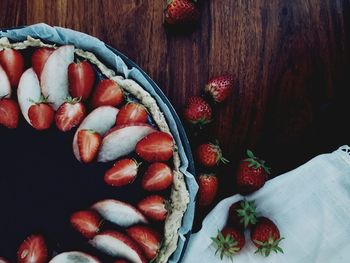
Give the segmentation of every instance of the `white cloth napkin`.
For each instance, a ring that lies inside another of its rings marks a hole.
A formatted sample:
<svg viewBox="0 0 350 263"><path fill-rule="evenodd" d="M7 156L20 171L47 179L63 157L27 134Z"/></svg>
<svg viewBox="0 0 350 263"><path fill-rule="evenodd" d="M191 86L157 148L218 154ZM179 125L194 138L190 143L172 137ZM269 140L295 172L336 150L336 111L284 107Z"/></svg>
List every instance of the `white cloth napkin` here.
<svg viewBox="0 0 350 263"><path fill-rule="evenodd" d="M234 257L233 262L240 263L260 262L271 263L350 263L350 146L342 146L335 152L318 156L296 169L271 180L261 189L247 198L249 200L255 200L259 213L272 219L279 227L281 234L285 239L281 241L280 246L284 249L284 254L272 254L266 258L258 254L254 254L255 248L249 237L249 231L246 231L246 244L241 253ZM239 195L235 195L220 202L207 216L204 220L202 229L197 233L192 235L182 262L187 263L202 262L200 263L232 262L229 258L225 258L221 261L219 257L214 255L215 251L210 237L216 236L218 230L223 228L226 222L230 205L243 198Z"/></svg>

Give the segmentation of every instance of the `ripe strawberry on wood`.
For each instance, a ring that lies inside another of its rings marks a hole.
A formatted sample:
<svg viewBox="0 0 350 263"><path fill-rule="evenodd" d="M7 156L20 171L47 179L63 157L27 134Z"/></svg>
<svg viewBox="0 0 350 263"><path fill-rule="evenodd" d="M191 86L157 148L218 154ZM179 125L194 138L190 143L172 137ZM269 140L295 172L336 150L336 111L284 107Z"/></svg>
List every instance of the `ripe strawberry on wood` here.
<svg viewBox="0 0 350 263"><path fill-rule="evenodd" d="M214 101L215 102L220 103L224 101L231 95L233 87L233 79L231 75L225 75L223 76L215 77L209 80L205 87L205 92L211 96Z"/></svg>
<svg viewBox="0 0 350 263"><path fill-rule="evenodd" d="M243 195L247 195L252 193L256 191L262 187L265 183L270 173L270 168L266 166L265 162L257 157L255 157L253 153L249 150L247 150L247 158L241 161L236 175L236 180L237 192Z"/></svg>
<svg viewBox="0 0 350 263"><path fill-rule="evenodd" d="M218 180L215 174L201 174L198 178L199 191L198 194L198 204L201 206L207 206L211 204L214 200L216 196L218 188Z"/></svg>
<svg viewBox="0 0 350 263"><path fill-rule="evenodd" d="M270 255L271 251L283 253L283 250L279 246L280 241L284 239L280 237L280 233L278 227L269 219L265 217L261 217L257 219L257 223L254 227L251 232L251 239L256 247L258 248L255 253L260 253L266 257Z"/></svg>
<svg viewBox="0 0 350 263"><path fill-rule="evenodd" d="M228 223L235 227L240 229L245 228L249 228L253 225L255 225L257 221L256 216L256 209L255 202L244 199L235 203L230 206Z"/></svg>
<svg viewBox="0 0 350 263"><path fill-rule="evenodd" d="M184 113L184 117L186 121L201 128L212 121L212 109L208 102L206 102L203 98L198 96L193 96L195 97L190 97L187 102Z"/></svg>
<svg viewBox="0 0 350 263"><path fill-rule="evenodd" d="M221 148L220 147L218 143L215 144L211 143L206 143L202 144L197 147L196 156L198 163L205 167L213 167L217 165L221 162L225 164L229 162L228 160L223 157Z"/></svg>
<svg viewBox="0 0 350 263"><path fill-rule="evenodd" d="M198 21L199 17L200 17L200 13L195 3L197 1L191 0L167 0L167 7L165 11L165 20L168 25L182 25L186 24L189 25L193 24Z"/></svg>
<svg viewBox="0 0 350 263"><path fill-rule="evenodd" d="M230 227L226 227L221 231L219 231L217 236L211 238L213 241L217 249L215 253L215 254L219 253L221 261L225 256L232 260L235 255L241 251L245 244L245 237L243 231Z"/></svg>

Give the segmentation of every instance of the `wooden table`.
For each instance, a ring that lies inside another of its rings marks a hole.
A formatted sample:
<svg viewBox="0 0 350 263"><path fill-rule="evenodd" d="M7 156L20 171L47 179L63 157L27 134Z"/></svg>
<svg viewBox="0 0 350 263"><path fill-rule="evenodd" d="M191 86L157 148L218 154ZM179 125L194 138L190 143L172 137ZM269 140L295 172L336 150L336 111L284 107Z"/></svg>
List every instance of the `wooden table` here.
<svg viewBox="0 0 350 263"><path fill-rule="evenodd" d="M187 97L200 94L209 77L226 73L234 74L234 94L226 104L217 107L215 120L202 137L190 140L194 144L199 141L219 139L226 157L231 160L231 164L219 170L222 184L219 199L234 193L233 177L237 163L248 146L272 166L274 176L298 166L317 154L334 150L339 146L350 142L350 131L348 123L350 88L350 47L350 2L346 0L203 0L201 6L201 23L191 35L177 35L166 31L163 27L165 0L26 0L0 0L0 27L9 27L43 22L82 31L95 36L121 51L144 69L164 91L180 115Z"/></svg>

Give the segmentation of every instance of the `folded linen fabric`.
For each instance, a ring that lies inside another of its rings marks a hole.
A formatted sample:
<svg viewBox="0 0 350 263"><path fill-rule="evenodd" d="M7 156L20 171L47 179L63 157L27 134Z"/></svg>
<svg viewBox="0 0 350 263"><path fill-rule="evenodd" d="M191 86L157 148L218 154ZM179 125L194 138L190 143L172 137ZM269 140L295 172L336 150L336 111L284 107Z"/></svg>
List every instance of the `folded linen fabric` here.
<svg viewBox="0 0 350 263"><path fill-rule="evenodd" d="M254 253L256 248L250 240L249 231L246 231L246 245L240 253L234 257L233 262L237 263L251 263L255 262L276 263L343 263L350 262L350 146L342 146L333 153L320 155L294 170L279 176L267 182L263 188L251 195L247 199L256 201L258 213L272 219L279 227L281 234L285 239L281 241L280 246L284 249L284 254L276 254L272 252L268 258ZM219 229L223 228L226 222L230 205L244 197L235 195L220 202L207 216L204 220L202 229L197 233L192 235L182 262L187 263L202 262L200 263L232 262L229 258L220 259L218 255L215 256L215 248L210 237L216 236Z"/></svg>

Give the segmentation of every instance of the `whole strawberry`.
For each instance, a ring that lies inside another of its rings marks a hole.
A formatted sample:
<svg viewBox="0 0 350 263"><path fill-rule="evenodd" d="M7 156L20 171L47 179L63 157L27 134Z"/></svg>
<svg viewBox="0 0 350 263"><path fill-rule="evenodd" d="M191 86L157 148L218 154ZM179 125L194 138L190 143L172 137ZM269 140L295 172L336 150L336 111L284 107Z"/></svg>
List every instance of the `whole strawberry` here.
<svg viewBox="0 0 350 263"><path fill-rule="evenodd" d="M229 217L228 222L233 226L239 229L249 228L257 222L256 215L256 207L254 203L254 201L249 201L245 199L232 204L229 210Z"/></svg>
<svg viewBox="0 0 350 263"><path fill-rule="evenodd" d="M201 127L211 122L212 118L212 109L210 105L201 97L197 96L193 96L195 97L190 97L187 102L184 113L185 120L190 123L198 126Z"/></svg>
<svg viewBox="0 0 350 263"><path fill-rule="evenodd" d="M247 158L241 161L239 165L238 171L236 176L236 180L237 192L243 195L247 195L252 193L256 191L262 187L265 183L270 173L270 168L266 166L264 161L254 156L254 154L249 150L247 150Z"/></svg>
<svg viewBox="0 0 350 263"><path fill-rule="evenodd" d="M271 251L278 253L279 252L283 253L283 250L279 246L280 241L284 239L280 237L280 232L276 225L269 219L265 217L261 217L257 219L258 223L254 227L251 232L251 239L256 247L258 248L256 253L260 253L266 257L270 255Z"/></svg>
<svg viewBox="0 0 350 263"><path fill-rule="evenodd" d="M220 103L226 100L231 94L233 87L233 77L230 75L225 75L223 76L215 77L209 80L206 86L205 87L205 92L210 95L215 102Z"/></svg>
<svg viewBox="0 0 350 263"><path fill-rule="evenodd" d="M218 180L215 174L201 174L198 178L199 191L198 194L198 204L201 206L207 206L211 204L215 198L217 193L218 187Z"/></svg>
<svg viewBox="0 0 350 263"><path fill-rule="evenodd" d="M213 167L220 164L220 162L224 163L225 164L229 162L229 161L222 156L222 152L220 147L218 143L215 144L211 143L205 143L203 144L202 144L197 147L196 156L198 163L205 167Z"/></svg>
<svg viewBox="0 0 350 263"><path fill-rule="evenodd" d="M225 227L221 232L219 231L217 236L210 238L214 241L214 245L215 245L217 249L215 254L220 253L220 259L222 260L224 256L228 257L232 260L235 255L241 251L245 244L245 237L243 231L233 228L229 227Z"/></svg>
<svg viewBox="0 0 350 263"><path fill-rule="evenodd" d="M165 11L165 20L167 24L171 25L175 25L192 24L198 21L199 17L200 17L200 13L194 2L196 1L186 0L167 0L168 5Z"/></svg>

